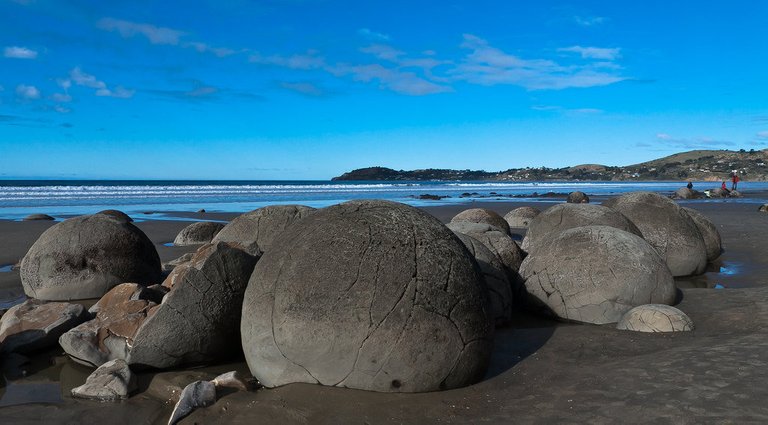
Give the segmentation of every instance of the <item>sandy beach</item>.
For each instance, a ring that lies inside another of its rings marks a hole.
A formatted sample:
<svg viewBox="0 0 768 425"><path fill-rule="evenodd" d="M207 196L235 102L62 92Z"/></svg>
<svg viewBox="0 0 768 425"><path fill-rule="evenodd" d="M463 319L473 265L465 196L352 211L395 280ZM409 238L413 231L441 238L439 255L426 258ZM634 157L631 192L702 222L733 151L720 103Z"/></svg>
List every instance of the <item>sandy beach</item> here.
<svg viewBox="0 0 768 425"><path fill-rule="evenodd" d="M449 391L415 394L378 393L294 383L277 389L225 393L213 406L199 409L179 423L255 423L305 424L446 423L764 423L768 421L767 390L763 384L768 377L768 259L764 254L768 238L767 214L757 212L757 204L725 199L721 201L680 203L703 213L715 223L723 239L724 254L702 276L675 279L683 297L678 307L689 315L697 327L695 331L670 334L649 334L616 330L612 324L603 326L563 323L519 312L511 325L496 332L492 363L485 380L473 386ZM2 366L6 379L0 387L0 417L5 424L66 424L107 422L113 424L165 424L173 408L168 387L233 369L247 371L244 361L190 370L139 374L139 391L126 402L104 403L72 399L69 389L82 383L90 370L71 361L58 349L39 354L23 365L17 356L7 358ZM0 221L0 267L15 264L52 222ZM136 223L154 243L163 263L196 248L166 246L189 221L153 220ZM424 209L445 223L461 210L481 205L503 214L525 204L543 209L555 203L500 201L429 207ZM12 301L23 295L18 270L0 273L0 300ZM231 220L237 213L181 213L173 215L198 219ZM767 201L765 192L749 196Z"/></svg>

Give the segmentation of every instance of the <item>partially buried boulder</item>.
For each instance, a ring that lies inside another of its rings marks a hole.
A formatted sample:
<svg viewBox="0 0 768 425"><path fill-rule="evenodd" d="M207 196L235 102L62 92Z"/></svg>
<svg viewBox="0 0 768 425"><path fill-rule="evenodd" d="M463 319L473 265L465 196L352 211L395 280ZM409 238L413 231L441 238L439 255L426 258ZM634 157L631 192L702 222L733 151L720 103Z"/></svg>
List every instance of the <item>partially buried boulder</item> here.
<svg viewBox="0 0 768 425"><path fill-rule="evenodd" d="M96 213L97 214L101 214L108 215L119 220L126 222L133 222L134 220L129 216L125 213L121 211L112 209L107 209L109 210L103 210Z"/></svg>
<svg viewBox="0 0 768 425"><path fill-rule="evenodd" d="M643 237L657 250L668 266L673 276L683 276L699 274L705 270L707 259L706 247L702 236L696 225L688 214L675 202L658 194L649 192L632 192L605 201L603 205L622 213L634 223L642 233Z"/></svg>
<svg viewBox="0 0 768 425"><path fill-rule="evenodd" d="M569 193L565 202L575 204L589 203L590 199L584 192L578 191L574 191Z"/></svg>
<svg viewBox="0 0 768 425"><path fill-rule="evenodd" d="M446 226L455 233L460 233L470 236L483 243L486 247L499 258L502 264L511 275L515 275L517 272L523 259L524 255L517 243L506 233L500 229L494 226L482 223L464 222L453 222Z"/></svg>
<svg viewBox="0 0 768 425"><path fill-rule="evenodd" d="M387 392L418 392L460 387L479 381L485 373L491 352L493 325L489 314L481 275L475 263L457 238L435 218L413 207L387 201L352 201L320 210L289 228L262 257L253 272L243 301L242 339L246 360L252 373L264 386L271 387L300 382Z"/></svg>
<svg viewBox="0 0 768 425"><path fill-rule="evenodd" d="M0 352L13 352L24 353L55 346L58 339L62 334L86 320L88 316L82 305L59 302L48 303L33 299L29 299L24 302L9 309L0 320Z"/></svg>
<svg viewBox="0 0 768 425"><path fill-rule="evenodd" d="M711 220L699 211L691 208L683 207L683 210L688 214L695 224L702 235L706 249L707 261L711 262L718 258L722 252L722 244L721 237L717 228Z"/></svg>
<svg viewBox="0 0 768 425"><path fill-rule="evenodd" d="M459 213L451 219L451 223L464 222L468 222L486 224L493 226L508 234L510 233L509 225L506 220L494 211L482 208L474 208L472 209L465 210Z"/></svg>
<svg viewBox="0 0 768 425"><path fill-rule="evenodd" d="M32 214L23 218L23 221L51 221L55 220L55 218L46 214Z"/></svg>
<svg viewBox="0 0 768 425"><path fill-rule="evenodd" d="M508 212L504 217L505 221L508 223L510 228L528 228L529 224L537 215L541 213L539 209L532 207L519 207Z"/></svg>
<svg viewBox="0 0 768 425"><path fill-rule="evenodd" d="M625 313L617 325L617 329L644 332L667 332L690 331L694 330L694 325L692 320L682 311L672 306L660 304L646 304L634 308Z"/></svg>
<svg viewBox="0 0 768 425"><path fill-rule="evenodd" d="M196 222L182 229L176 237L173 244L178 246L199 245L210 243L215 236L226 226L222 223L212 222Z"/></svg>
<svg viewBox="0 0 768 425"><path fill-rule="evenodd" d="M674 301L676 293L674 280L659 254L644 240L638 236L609 226L583 226L563 231L560 235L546 242L524 260L520 270L533 305L541 305L559 318L583 322L601 324L617 322L625 312L635 306L649 303L670 304Z"/></svg>
<svg viewBox="0 0 768 425"><path fill-rule="evenodd" d="M214 238L211 242L225 242L237 244L253 255L260 255L267 250L279 234L295 222L313 213L316 209L300 205L277 205L264 207L238 216L223 228Z"/></svg>
<svg viewBox="0 0 768 425"><path fill-rule="evenodd" d="M161 279L161 266L158 254L153 244L144 233L132 224L105 214L97 214L69 219L48 228L33 245L21 262L21 278L25 293L30 297L46 300L62 300L96 298L100 297L115 285L125 282L136 282L142 284L158 283Z"/></svg>
<svg viewBox="0 0 768 425"><path fill-rule="evenodd" d="M127 363L121 359L115 359L103 364L99 367L88 377L84 385L71 389L72 397L91 399L101 401L118 401L128 398L129 394L137 388L136 380Z"/></svg>
<svg viewBox="0 0 768 425"><path fill-rule="evenodd" d="M522 242L521 248L528 253L534 253L538 247L550 239L557 237L561 232L573 228L591 225L609 226L641 236L640 230L626 217L620 213L604 206L591 204L566 204L553 205L533 219L529 226L526 236Z"/></svg>

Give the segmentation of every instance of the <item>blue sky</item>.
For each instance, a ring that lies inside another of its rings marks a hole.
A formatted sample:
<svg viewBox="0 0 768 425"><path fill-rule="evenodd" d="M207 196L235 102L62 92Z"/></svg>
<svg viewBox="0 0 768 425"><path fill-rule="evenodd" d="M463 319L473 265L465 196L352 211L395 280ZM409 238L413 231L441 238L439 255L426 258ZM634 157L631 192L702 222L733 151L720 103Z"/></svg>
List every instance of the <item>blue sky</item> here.
<svg viewBox="0 0 768 425"><path fill-rule="evenodd" d="M556 167L586 163L626 165L689 149L765 149L768 143L768 3L759 0L719 2L681 1L358 1L304 0L164 1L0 0L0 178L324 179L358 167L378 165L399 169L444 168L499 170L528 166Z"/></svg>

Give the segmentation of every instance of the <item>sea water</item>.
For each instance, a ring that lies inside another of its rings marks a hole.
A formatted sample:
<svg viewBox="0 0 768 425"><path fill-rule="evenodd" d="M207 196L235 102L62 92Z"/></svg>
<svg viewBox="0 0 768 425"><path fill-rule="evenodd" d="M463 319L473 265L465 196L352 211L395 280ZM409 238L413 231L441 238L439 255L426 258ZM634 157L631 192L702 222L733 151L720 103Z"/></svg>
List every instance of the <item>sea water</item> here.
<svg viewBox="0 0 768 425"><path fill-rule="evenodd" d="M0 180L0 219L17 220L35 212L59 217L92 213L105 209L119 209L131 215L154 211L173 211L192 212L201 209L211 212L244 212L268 205L283 204L300 204L316 207L323 207L353 199L383 199L406 203L414 206L443 205L470 201L460 196L464 193L477 193L471 199L478 201L490 201L516 195L527 201L555 202L551 199L534 196L550 192L564 193L579 190L591 195L613 195L636 190L646 190L671 194L675 190L684 186L685 182L520 182L454 181L346 181L342 182L330 181L150 181ZM750 202L749 191L768 190L768 183L744 182L742 192L747 196L743 201ZM448 197L437 201L416 199L422 193ZM695 182L694 187L700 190L717 187L715 182ZM168 215L154 216L146 215L146 219L160 218L168 219Z"/></svg>

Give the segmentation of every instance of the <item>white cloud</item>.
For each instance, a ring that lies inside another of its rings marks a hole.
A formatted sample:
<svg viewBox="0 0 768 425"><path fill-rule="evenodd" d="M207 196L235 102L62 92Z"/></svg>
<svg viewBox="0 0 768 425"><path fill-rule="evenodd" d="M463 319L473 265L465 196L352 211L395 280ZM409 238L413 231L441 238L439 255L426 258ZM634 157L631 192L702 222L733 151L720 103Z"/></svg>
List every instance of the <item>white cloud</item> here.
<svg viewBox="0 0 768 425"><path fill-rule="evenodd" d="M55 102L64 103L70 102L72 101L72 97L68 94L60 93L53 93L55 94L51 95L51 99Z"/></svg>
<svg viewBox="0 0 768 425"><path fill-rule="evenodd" d="M137 35L141 35L147 38L152 44L171 45L178 45L181 37L185 34L184 32L164 27L160 27L149 24L138 23L110 18L103 18L96 23L98 28L108 31L115 31L125 38L129 38Z"/></svg>
<svg viewBox="0 0 768 425"><path fill-rule="evenodd" d="M310 51L305 54L298 54L289 56L277 55L263 56L258 53L256 53L250 56L249 60L253 63L286 67L292 69L308 70L322 68L326 66L325 60L322 56L318 56L315 51Z"/></svg>
<svg viewBox="0 0 768 425"><path fill-rule="evenodd" d="M756 136L761 139L768 139L768 131L761 131L757 133Z"/></svg>
<svg viewBox="0 0 768 425"><path fill-rule="evenodd" d="M120 86L118 86L111 90L106 88L98 89L95 93L96 96L103 97L126 98L130 98L134 95L135 91L126 89Z"/></svg>
<svg viewBox="0 0 768 425"><path fill-rule="evenodd" d="M573 47L561 48L558 49L559 52L568 52L580 54L583 59L598 59L611 61L619 58L621 49L619 48L601 48L593 47L571 46Z"/></svg>
<svg viewBox="0 0 768 425"><path fill-rule="evenodd" d="M358 34L367 39L377 41L386 41L390 40L390 35L373 31L367 28L362 28L358 30Z"/></svg>
<svg viewBox="0 0 768 425"><path fill-rule="evenodd" d="M315 97L320 97L325 96L326 92L314 84L306 82L280 82L281 87L298 93L306 96Z"/></svg>
<svg viewBox="0 0 768 425"><path fill-rule="evenodd" d="M418 76L412 72L405 72L395 69L385 67L379 64L355 65L347 65L341 64L329 69L334 75L341 76L350 75L355 81L366 82L378 81L381 88L391 90L403 94L416 96L454 91L450 86L436 84Z"/></svg>
<svg viewBox="0 0 768 425"><path fill-rule="evenodd" d="M95 89L95 95L101 97L129 98L133 96L135 91L118 86L113 89L109 89L106 83L100 80L93 75L85 73L78 66L70 71L69 79L62 79L58 80L59 85L64 88L69 88L73 82L76 85Z"/></svg>
<svg viewBox="0 0 768 425"><path fill-rule="evenodd" d="M24 100L35 100L41 98L41 93L37 87L28 85L21 84L16 87L16 95L20 98Z"/></svg>
<svg viewBox="0 0 768 425"><path fill-rule="evenodd" d="M4 47L4 57L8 58L25 59L34 59L38 57L38 52L24 47L14 46Z"/></svg>
<svg viewBox="0 0 768 425"><path fill-rule="evenodd" d="M214 47L202 42L190 42L188 43L184 43L183 47L189 47L194 49L201 53L211 53L219 57L223 57L230 56L239 52L232 49L223 47Z"/></svg>
<svg viewBox="0 0 768 425"><path fill-rule="evenodd" d="M574 22L582 26L589 27L605 23L608 19L608 18L597 16L574 16Z"/></svg>
<svg viewBox="0 0 768 425"><path fill-rule="evenodd" d="M70 71L70 78L76 85L83 86L96 89L106 89L106 84L102 81L98 80L95 76L85 73L78 67L76 67Z"/></svg>
<svg viewBox="0 0 768 425"><path fill-rule="evenodd" d="M390 61L397 61L400 57L404 55L405 53L390 46L381 44L376 44L359 49L364 53L370 54L380 59Z"/></svg>
<svg viewBox="0 0 768 425"><path fill-rule="evenodd" d="M55 111L59 113L65 114L71 112L71 109L60 105L55 105L54 108Z"/></svg>

